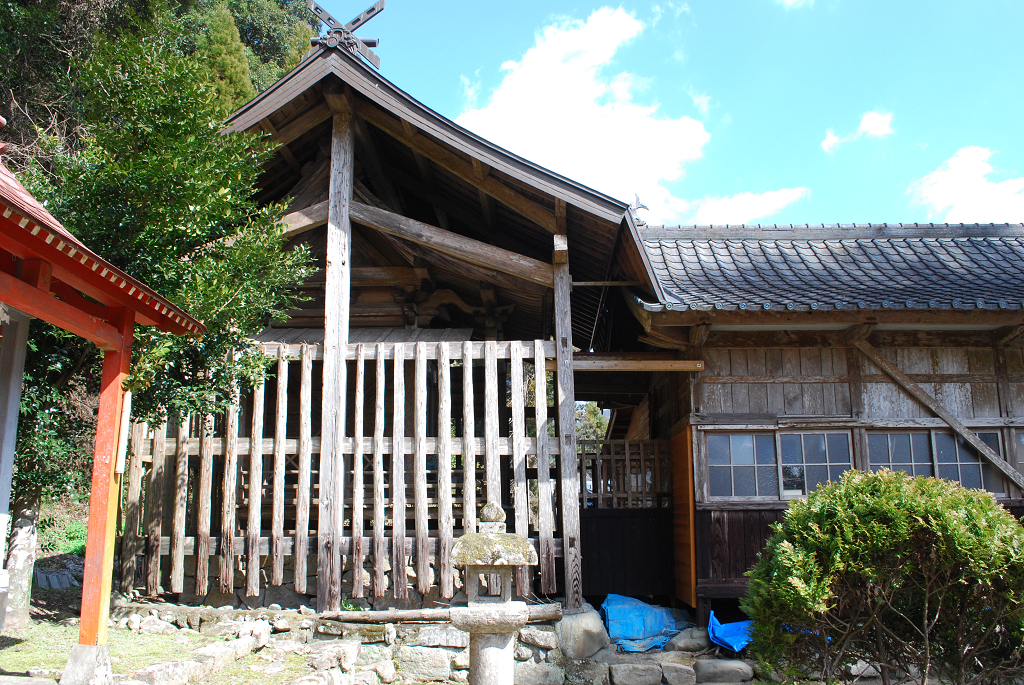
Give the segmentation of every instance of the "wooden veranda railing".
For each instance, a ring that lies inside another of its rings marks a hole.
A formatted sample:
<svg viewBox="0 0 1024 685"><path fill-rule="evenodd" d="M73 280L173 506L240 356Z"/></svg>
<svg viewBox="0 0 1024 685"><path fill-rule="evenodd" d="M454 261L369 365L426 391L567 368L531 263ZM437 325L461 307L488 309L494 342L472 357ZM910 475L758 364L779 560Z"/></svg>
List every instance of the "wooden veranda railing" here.
<svg viewBox="0 0 1024 685"><path fill-rule="evenodd" d="M346 430L341 445L340 491L344 493L339 520L330 522L346 568L353 571L351 596L362 597L367 572L372 596L385 597L388 561L394 598L406 596L408 563L416 570L416 589L425 595L430 589L433 564L441 597L451 598L456 590L449 552L456 536L475 530L478 508L488 501L499 502L509 514L509 530L528 535L540 554L540 591L556 592L555 558L562 555L558 461L559 441L547 429L556 412L547 406L550 374L537 372L556 354L553 341L467 342L359 344L345 346L348 379ZM244 571L245 595L257 596L262 586L293 582L296 592L307 593L307 556L317 552L317 534L326 525L318 517L322 345L263 344L264 352L279 360L264 383L239 394L240 400L222 416L185 420L182 426L134 427L126 493L122 550L122 588L134 588L141 570L147 594L186 591L186 558L195 556L194 593L202 597L209 591L210 557L218 558L220 589L229 593L236 587L235 568ZM525 568L517 579L520 596L531 591L531 573Z"/></svg>
<svg viewBox="0 0 1024 685"><path fill-rule="evenodd" d="M671 507L672 488L671 479L671 454L669 441L647 440L579 440L578 445L581 480L581 508L609 508L638 509Z"/></svg>

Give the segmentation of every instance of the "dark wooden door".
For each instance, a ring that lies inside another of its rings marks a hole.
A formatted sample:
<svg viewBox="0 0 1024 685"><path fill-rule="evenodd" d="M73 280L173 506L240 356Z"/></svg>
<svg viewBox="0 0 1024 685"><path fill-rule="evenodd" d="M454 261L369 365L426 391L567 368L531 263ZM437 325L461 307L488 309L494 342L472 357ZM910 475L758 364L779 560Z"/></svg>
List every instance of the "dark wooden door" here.
<svg viewBox="0 0 1024 685"><path fill-rule="evenodd" d="M584 595L603 595L612 593L630 596L647 595L672 595L674 590L673 553L673 513L671 508L654 509L580 509L581 528L583 591Z"/></svg>

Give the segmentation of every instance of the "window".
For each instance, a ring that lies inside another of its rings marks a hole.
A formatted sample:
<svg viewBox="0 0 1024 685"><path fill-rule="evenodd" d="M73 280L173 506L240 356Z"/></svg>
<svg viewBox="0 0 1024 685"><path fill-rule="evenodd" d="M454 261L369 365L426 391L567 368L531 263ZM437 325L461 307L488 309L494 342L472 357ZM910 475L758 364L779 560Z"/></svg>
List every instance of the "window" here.
<svg viewBox="0 0 1024 685"><path fill-rule="evenodd" d="M790 497L806 495L824 482L840 480L841 474L852 467L848 433L804 433L802 434L784 434L780 436L783 489L783 496Z"/></svg>
<svg viewBox="0 0 1024 685"><path fill-rule="evenodd" d="M869 457L872 471L884 468L903 471L912 476L937 476L974 489L985 489L997 495L1004 495L1006 491L1004 478L998 469L984 461L959 435L937 431L873 433L868 434ZM980 439L997 453L1001 454L999 434L995 432L978 434Z"/></svg>
<svg viewBox="0 0 1024 685"><path fill-rule="evenodd" d="M709 490L711 497L753 497L778 499L782 497L802 496L815 489L819 483L837 479L852 466L849 435L844 432L836 433L818 432L776 434L767 433L719 434L707 434Z"/></svg>
<svg viewBox="0 0 1024 685"><path fill-rule="evenodd" d="M710 491L711 496L778 497L778 472L774 434L757 434L708 435L708 448Z"/></svg>

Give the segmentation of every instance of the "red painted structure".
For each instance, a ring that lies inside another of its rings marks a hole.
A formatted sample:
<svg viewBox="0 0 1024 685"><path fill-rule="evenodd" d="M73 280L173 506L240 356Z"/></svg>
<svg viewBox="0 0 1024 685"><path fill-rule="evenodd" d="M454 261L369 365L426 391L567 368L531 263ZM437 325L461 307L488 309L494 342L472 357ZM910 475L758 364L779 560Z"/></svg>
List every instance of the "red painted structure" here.
<svg viewBox="0 0 1024 685"><path fill-rule="evenodd" d="M106 640L117 510L121 477L116 471L116 464L125 395L122 384L129 371L134 324L151 325L179 335L198 335L205 331L204 326L167 300L90 251L43 208L4 165L0 164L0 302L24 313L46 321L93 342L105 353L97 424L81 614L80 645L103 645Z"/></svg>

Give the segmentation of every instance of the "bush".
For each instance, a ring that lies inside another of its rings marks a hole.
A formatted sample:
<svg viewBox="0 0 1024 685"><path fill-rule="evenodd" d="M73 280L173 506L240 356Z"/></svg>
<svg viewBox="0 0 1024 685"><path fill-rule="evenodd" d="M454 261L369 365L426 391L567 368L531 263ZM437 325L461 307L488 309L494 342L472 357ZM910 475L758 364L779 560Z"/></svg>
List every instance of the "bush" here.
<svg viewBox="0 0 1024 685"><path fill-rule="evenodd" d="M933 478L912 479L902 472L850 472L839 482L822 486L805 501L795 500L750 572L749 590L741 605L754 621L751 648L763 669L791 679L816 675L826 680L845 679L845 667L862 660L882 666L883 679L908 674L923 685L929 676L960 685L1004 682L1024 672L1024 528L987 493Z"/></svg>

